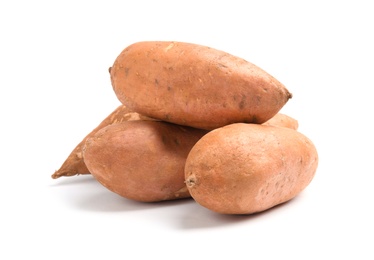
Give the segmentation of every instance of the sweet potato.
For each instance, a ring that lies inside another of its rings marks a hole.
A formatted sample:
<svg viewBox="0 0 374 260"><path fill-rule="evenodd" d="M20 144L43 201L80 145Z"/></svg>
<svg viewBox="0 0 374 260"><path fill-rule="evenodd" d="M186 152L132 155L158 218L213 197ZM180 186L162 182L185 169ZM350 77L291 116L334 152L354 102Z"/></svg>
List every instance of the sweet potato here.
<svg viewBox="0 0 374 260"><path fill-rule="evenodd" d="M115 60L113 65L110 69L111 82L116 95L123 104L141 114L164 121L209 130L229 124L239 122L255 123L261 124L273 117L287 102L292 96L283 84L259 67L243 59L219 50L191 43L160 41L137 42L124 49Z"/></svg>
<svg viewBox="0 0 374 260"><path fill-rule="evenodd" d="M186 183L192 197L201 205L213 211L224 214L249 214L263 211L290 200L296 196L313 180L318 164L318 155L315 146L306 136L299 132L288 128L251 124L237 123L213 130L201 138L191 150L187 158L185 168L185 175Z"/></svg>
<svg viewBox="0 0 374 260"><path fill-rule="evenodd" d="M99 130L104 127L108 125L125 121L138 120L153 120L145 116L139 114L126 107L127 106L120 105L111 113L77 145L65 160L60 169L54 172L51 177L54 179L64 176L73 176L79 174L88 174L90 173L85 164L82 154L82 150L86 141L89 137L93 135Z"/></svg>
<svg viewBox="0 0 374 260"><path fill-rule="evenodd" d="M285 114L279 113L276 114L276 115L264 123L262 124L265 125L275 126L282 127L286 127L295 130L297 130L299 125L297 120Z"/></svg>
<svg viewBox="0 0 374 260"><path fill-rule="evenodd" d="M83 153L84 160L91 174L104 186L111 191L123 197L137 201L148 202L153 202L191 197L184 182L184 169L185 161L192 146L208 131L186 127L159 121L128 121L105 127L87 140Z"/></svg>

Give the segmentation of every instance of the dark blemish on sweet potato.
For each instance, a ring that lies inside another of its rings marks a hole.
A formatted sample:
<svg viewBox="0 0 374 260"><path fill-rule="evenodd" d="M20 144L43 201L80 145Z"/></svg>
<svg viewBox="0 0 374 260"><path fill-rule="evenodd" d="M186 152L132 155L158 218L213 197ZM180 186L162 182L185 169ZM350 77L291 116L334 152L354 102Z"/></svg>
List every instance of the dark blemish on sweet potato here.
<svg viewBox="0 0 374 260"><path fill-rule="evenodd" d="M125 73L126 78L127 77L129 73L130 68L127 67L124 69Z"/></svg>
<svg viewBox="0 0 374 260"><path fill-rule="evenodd" d="M168 143L168 138L164 135L162 135L161 138L163 144L167 145Z"/></svg>
<svg viewBox="0 0 374 260"><path fill-rule="evenodd" d="M240 102L239 103L239 109L242 110L244 109L246 102L246 97L247 96L243 95Z"/></svg>
<svg viewBox="0 0 374 260"><path fill-rule="evenodd" d="M175 138L174 140L173 140L176 145L179 146L180 146L180 144L179 140Z"/></svg>

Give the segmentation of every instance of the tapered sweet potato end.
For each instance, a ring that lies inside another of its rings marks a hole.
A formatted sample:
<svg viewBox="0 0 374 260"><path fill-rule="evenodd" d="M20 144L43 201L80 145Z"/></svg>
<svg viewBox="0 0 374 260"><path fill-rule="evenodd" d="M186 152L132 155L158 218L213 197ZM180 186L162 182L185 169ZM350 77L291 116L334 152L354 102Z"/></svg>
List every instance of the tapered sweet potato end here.
<svg viewBox="0 0 374 260"><path fill-rule="evenodd" d="M85 142L81 142L73 151L68 157L65 161L60 168L51 175L52 179L56 179L64 176L68 177L69 176L73 176L83 174L90 174L90 173L86 166L82 156L82 147L84 143Z"/></svg>
<svg viewBox="0 0 374 260"><path fill-rule="evenodd" d="M141 115L127 108L126 106L120 105L110 114L94 129L77 145L62 165L51 177L54 179L64 176L71 176L83 174L90 174L90 173L85 164L82 154L82 150L84 146L87 139L92 136L98 131L104 127L113 124L119 123L124 121L145 120L156 120L151 118Z"/></svg>

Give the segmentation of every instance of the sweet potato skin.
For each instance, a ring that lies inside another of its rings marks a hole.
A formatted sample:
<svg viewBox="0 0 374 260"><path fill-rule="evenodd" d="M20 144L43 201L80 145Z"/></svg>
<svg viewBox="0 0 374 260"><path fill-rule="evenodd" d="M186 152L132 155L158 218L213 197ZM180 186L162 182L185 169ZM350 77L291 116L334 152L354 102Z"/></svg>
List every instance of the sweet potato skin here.
<svg viewBox="0 0 374 260"><path fill-rule="evenodd" d="M251 124L237 123L213 130L200 139L191 150L186 160L185 173L186 183L192 197L201 205L213 211L224 214L249 214L263 211L290 200L296 196L313 180L318 164L318 155L315 146L306 136L299 132L288 128Z"/></svg>
<svg viewBox="0 0 374 260"><path fill-rule="evenodd" d="M256 123L260 124L270 119L283 107L292 95L278 80L257 66L245 60L222 51L205 46L190 43L161 41L155 42L151 41L134 43L123 50L116 59L110 70L111 81L115 94L122 103L137 112L150 117L169 122L209 130L229 124L239 122Z"/></svg>
<svg viewBox="0 0 374 260"><path fill-rule="evenodd" d="M285 114L279 113L277 113L277 114L263 124L264 125L276 126L280 127L284 127L289 128L294 130L298 130L299 125L297 120L294 118Z"/></svg>
<svg viewBox="0 0 374 260"><path fill-rule="evenodd" d="M109 114L102 122L83 138L81 142L73 149L69 155L65 160L59 169L54 172L51 177L55 179L59 178L63 176L72 176L80 174L91 174L87 168L83 158L82 151L83 148L87 139L92 136L98 131L104 127L112 124L119 123L124 121L141 120L154 120L147 117L139 114L130 109L123 105L119 105L116 109Z"/></svg>
<svg viewBox="0 0 374 260"><path fill-rule="evenodd" d="M92 175L104 186L111 191L129 199L145 202L152 202L185 198L190 197L189 193L184 182L184 169L185 161L189 152L192 147L206 132L205 130L190 128L159 121L128 121L108 126L100 130L93 136L87 140L83 154L86 164Z"/></svg>

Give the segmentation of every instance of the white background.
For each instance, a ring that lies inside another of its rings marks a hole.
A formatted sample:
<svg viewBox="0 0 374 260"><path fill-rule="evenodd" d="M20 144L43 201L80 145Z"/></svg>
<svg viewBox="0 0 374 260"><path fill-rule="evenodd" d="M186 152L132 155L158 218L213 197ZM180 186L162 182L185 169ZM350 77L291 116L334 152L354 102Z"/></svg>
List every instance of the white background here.
<svg viewBox="0 0 374 260"><path fill-rule="evenodd" d="M374 144L372 120L373 105L374 69L373 10L371 1L218 1L141 1L15 1L0 2L0 89L1 137L0 240L0 259L121 259L213 259L219 257L223 259L342 259L374 259L373 244L374 220L373 208L374 190L373 148ZM50 175L59 168L71 150L119 104L111 87L108 70L121 50L130 44L141 40L168 40L192 42L223 50L253 62L280 80L295 95L281 111L299 120L300 130L314 142L319 152L320 161L316 176L312 182L300 195L290 202L260 214L248 216L227 216L214 213L189 200L150 204L134 202L120 197L104 188L89 175L63 178L52 180Z"/></svg>

